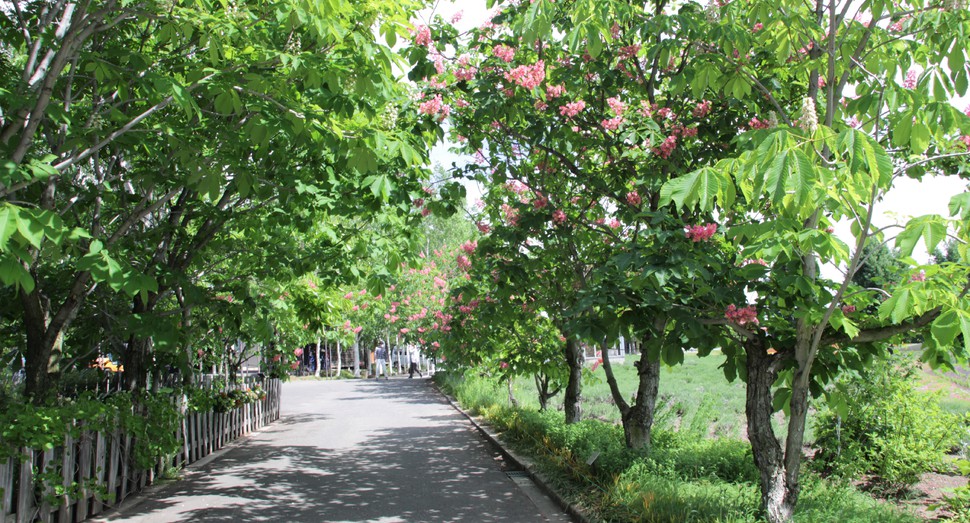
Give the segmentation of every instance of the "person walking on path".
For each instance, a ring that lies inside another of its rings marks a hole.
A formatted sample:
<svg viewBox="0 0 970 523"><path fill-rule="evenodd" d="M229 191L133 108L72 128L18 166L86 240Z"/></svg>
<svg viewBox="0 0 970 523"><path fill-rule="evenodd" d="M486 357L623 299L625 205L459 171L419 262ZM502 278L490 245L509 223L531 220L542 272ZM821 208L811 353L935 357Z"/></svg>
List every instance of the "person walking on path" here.
<svg viewBox="0 0 970 523"><path fill-rule="evenodd" d="M375 375L375 379L379 379L382 373L386 379L389 379L389 373L386 365L387 355L387 351L382 340L378 340L375 352L376 366Z"/></svg>
<svg viewBox="0 0 970 523"><path fill-rule="evenodd" d="M419 373L419 376L423 378L423 375L419 367L419 362L420 354L418 348L415 344L410 344L408 347L408 355L410 364L409 367L409 379L412 379L415 372Z"/></svg>

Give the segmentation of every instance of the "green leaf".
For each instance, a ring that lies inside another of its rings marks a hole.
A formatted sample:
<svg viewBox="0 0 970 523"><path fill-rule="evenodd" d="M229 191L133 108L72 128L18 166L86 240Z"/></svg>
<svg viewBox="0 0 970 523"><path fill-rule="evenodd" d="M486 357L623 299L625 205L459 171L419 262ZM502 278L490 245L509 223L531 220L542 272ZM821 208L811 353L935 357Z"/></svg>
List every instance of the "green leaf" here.
<svg viewBox="0 0 970 523"><path fill-rule="evenodd" d="M939 347L947 347L951 345L953 341L960 332L960 325L959 318L956 312L952 310L948 310L942 314L932 323L930 332L932 337L936 342Z"/></svg>
<svg viewBox="0 0 970 523"><path fill-rule="evenodd" d="M28 293L33 291L35 286L35 282L29 273L17 258L8 254L0 253L0 283L9 286L15 286L21 288L23 291Z"/></svg>
<svg viewBox="0 0 970 523"><path fill-rule="evenodd" d="M784 411L786 415L789 413L791 396L792 396L792 390L787 387L781 387L776 390L773 398L772 405L775 411Z"/></svg>
<svg viewBox="0 0 970 523"><path fill-rule="evenodd" d="M921 238L923 238L927 252L932 252L942 240L946 237L947 225L943 218L937 215L926 215L912 219L906 226L903 232L897 236L895 244L900 250L900 255L904 257L911 256L917 242Z"/></svg>
<svg viewBox="0 0 970 523"><path fill-rule="evenodd" d="M4 204L0 209L0 251L6 250L6 244L17 229L17 208L9 204Z"/></svg>
<svg viewBox="0 0 970 523"><path fill-rule="evenodd" d="M931 137L931 132L929 128L926 124L919 122L913 123L913 125L910 137L910 146L913 151L918 154L924 154L928 149Z"/></svg>
<svg viewBox="0 0 970 523"><path fill-rule="evenodd" d="M21 211L17 217L17 231L28 243L36 248L40 248L44 235L44 228L42 224L36 220L28 213Z"/></svg>
<svg viewBox="0 0 970 523"><path fill-rule="evenodd" d="M709 167L705 167L674 179L664 184L661 190L661 205L665 206L672 202L679 208L692 208L696 205L700 206L701 210L712 210L714 206L714 199L719 198L719 204L726 207L732 205L735 196L733 183L717 170Z"/></svg>
<svg viewBox="0 0 970 523"><path fill-rule="evenodd" d="M912 309L910 288L901 288L893 296L881 304L879 308L879 315L880 319L884 319L889 318L895 324L901 323L904 319L910 316Z"/></svg>
<svg viewBox="0 0 970 523"><path fill-rule="evenodd" d="M959 213L960 218L965 221L970 220L970 192L965 192L967 193L957 194L950 199L949 206L950 215L955 216Z"/></svg>

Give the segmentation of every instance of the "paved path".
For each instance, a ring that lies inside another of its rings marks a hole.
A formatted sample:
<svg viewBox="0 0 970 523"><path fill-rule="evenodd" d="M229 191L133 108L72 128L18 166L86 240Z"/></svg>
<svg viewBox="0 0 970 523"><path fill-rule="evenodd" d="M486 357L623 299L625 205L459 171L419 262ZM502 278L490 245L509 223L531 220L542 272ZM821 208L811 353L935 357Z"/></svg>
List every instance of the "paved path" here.
<svg viewBox="0 0 970 523"><path fill-rule="evenodd" d="M425 522L569 522L535 487L507 477L502 459L487 446L464 417L453 409L425 379L403 379L381 380L303 381L284 384L281 420L224 451L214 459L189 472L184 480L153 490L116 512L94 521L131 523L192 522Z"/></svg>

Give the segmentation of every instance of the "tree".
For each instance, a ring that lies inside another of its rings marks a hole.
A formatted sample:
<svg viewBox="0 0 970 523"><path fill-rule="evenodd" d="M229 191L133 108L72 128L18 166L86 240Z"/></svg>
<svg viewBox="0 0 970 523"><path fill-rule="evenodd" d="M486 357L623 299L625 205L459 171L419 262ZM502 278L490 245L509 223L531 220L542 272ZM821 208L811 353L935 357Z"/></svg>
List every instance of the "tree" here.
<svg viewBox="0 0 970 523"><path fill-rule="evenodd" d="M965 168L970 119L946 100L967 90L966 48L958 36L970 28L965 9L919 2L889 3L816 2L810 5L743 1L710 10L721 22L709 45L726 51L723 59L733 67L725 78L708 86L741 86L738 91L755 90L774 107L779 124L738 136L743 153L666 184L664 196L678 208L715 207L728 221L727 233L741 250L765 261L768 271L749 285L758 294L757 305L725 312L727 352L742 351L746 369L748 432L761 477L762 507L769 522L790 521L798 499L802 445L810 395L822 395L825 384L843 368L860 366L898 334L918 329L927 334L923 360L944 366L966 355L966 348L952 346L957 333L970 330L968 259L944 267L911 265L873 315L864 313L867 306L878 303L878 295L852 286L852 279L861 267L867 243L884 241L883 231L871 226L877 203L899 175L918 178L929 170L944 175ZM936 215L913 218L894 239L901 256L906 260L920 239L931 251L949 231L966 244L969 194L959 194L950 201L951 219ZM781 407L790 413L783 446L771 429L772 412ZM854 241L851 247L832 234L832 225L842 218L851 222ZM840 265L845 277L836 282L819 277L819 264ZM732 188L737 199L722 191L717 196L703 187ZM850 84L858 97L851 100L843 98ZM945 56L950 68L941 67Z"/></svg>
<svg viewBox="0 0 970 523"><path fill-rule="evenodd" d="M198 4L118 4L111 1L99 4L19 5L0 19L5 45L3 90L4 117L0 137L11 158L1 180L0 280L14 287L22 305L27 365L27 392L41 401L57 373L65 334L95 288L109 286L130 296L131 329L124 356L130 388L145 388L159 302L178 294L209 264L202 259L207 247L259 226L248 218L288 223L300 231L316 216L354 216L382 209L386 221L410 208L411 194L420 188L427 145L440 131L407 115L407 94L396 85L391 66L399 58L375 39L374 27L391 43L406 33L415 4L356 5L339 1L331 12L295 3L217 7ZM61 278L47 277L56 266Z"/></svg>

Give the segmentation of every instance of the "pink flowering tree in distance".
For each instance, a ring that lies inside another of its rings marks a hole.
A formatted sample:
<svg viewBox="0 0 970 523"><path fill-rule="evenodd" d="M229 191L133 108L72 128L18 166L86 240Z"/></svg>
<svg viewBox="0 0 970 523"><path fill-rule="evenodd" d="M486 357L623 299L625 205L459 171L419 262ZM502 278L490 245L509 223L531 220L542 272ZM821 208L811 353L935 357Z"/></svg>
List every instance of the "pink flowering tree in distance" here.
<svg viewBox="0 0 970 523"><path fill-rule="evenodd" d="M965 358L970 334L970 301L968 297L970 193L955 194L942 214L916 217L897 227L879 228L873 224L883 197L901 177L920 179L928 173L953 176L966 174L970 117L948 100L968 93L965 34L970 28L970 12L955 2L767 2L742 0L707 8L714 27L707 45L722 55L722 68L701 70L692 80L692 89L720 86L742 99L750 92L765 100L774 113L756 114L757 124L735 139L741 153L665 183L661 205L672 205L679 211L714 211L723 218L724 233L749 262L742 269L750 274L749 290L757 296L755 304L736 303L724 310L724 352L746 366L748 434L761 475L762 507L769 522L790 521L798 499L803 440L810 398L824 395L837 406L843 400L823 386L845 368L857 368L903 333L918 329L924 336L922 359L933 365L950 365ZM911 274L883 292L852 285L852 277L864 262L865 245L894 241ZM930 251L948 236L960 245L957 261L923 266L910 257L919 241ZM771 428L773 411L783 409L789 414L784 438L777 438ZM851 224L852 240L848 244L832 233L838 221ZM839 277L830 280L819 271L825 265L838 268Z"/></svg>
<svg viewBox="0 0 970 523"><path fill-rule="evenodd" d="M493 298L501 301L529 297L527 305L551 320L564 337L562 350L570 370L565 395L565 413L568 423L581 420L582 344L610 345L621 335L637 337L643 346L634 398L619 389L608 362L603 363L629 446L648 450L661 362L680 363L686 347L699 348L704 356L717 345L716 332L695 321L699 311L724 310L727 304L743 300L743 288L732 280L737 253L728 250L711 210L678 210L658 204L663 183L728 155L736 129L749 127L750 111L717 89L694 90L683 80L709 64L711 53L690 43L707 34L707 17L699 8L668 12L663 6L639 7L623 2L602 3L612 22L602 27L591 21L578 26L572 23L582 4L535 2L507 6L501 15L482 26L426 84L425 100L442 100L456 141L477 160L463 171L487 186L480 217L483 233L473 270L497 282ZM659 42L652 36L666 31L674 36ZM444 108L429 119L443 116Z"/></svg>

